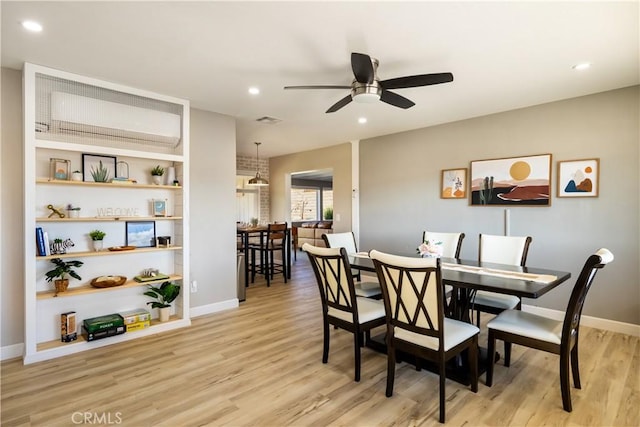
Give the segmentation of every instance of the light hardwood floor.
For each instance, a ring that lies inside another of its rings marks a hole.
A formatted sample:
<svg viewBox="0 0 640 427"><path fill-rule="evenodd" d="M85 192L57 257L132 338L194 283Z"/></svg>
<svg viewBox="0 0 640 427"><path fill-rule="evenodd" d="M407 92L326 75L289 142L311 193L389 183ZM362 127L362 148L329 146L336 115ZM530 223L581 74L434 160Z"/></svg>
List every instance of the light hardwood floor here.
<svg viewBox="0 0 640 427"><path fill-rule="evenodd" d="M393 398L385 398L386 356L365 348L362 353L362 379L358 384L353 381L352 335L331 328L331 346L328 364L321 364L322 331L319 297L314 277L305 255L299 253L292 280L286 285L278 277L269 289L263 281L249 287L246 301L239 308L194 319L193 327L26 366L19 359L2 362L1 426L56 425L192 426L209 425L249 426L336 426L438 425L438 377L428 371L417 371L406 363L398 364ZM565 413L562 408L559 385L557 356L514 346L511 367L496 366L493 388L487 388L481 375L478 394L455 382L447 381L447 424L456 426L503 425L553 425L640 426L640 347L638 338L584 327L580 334L582 390L572 389L573 413ZM487 343L484 332L480 342Z"/></svg>

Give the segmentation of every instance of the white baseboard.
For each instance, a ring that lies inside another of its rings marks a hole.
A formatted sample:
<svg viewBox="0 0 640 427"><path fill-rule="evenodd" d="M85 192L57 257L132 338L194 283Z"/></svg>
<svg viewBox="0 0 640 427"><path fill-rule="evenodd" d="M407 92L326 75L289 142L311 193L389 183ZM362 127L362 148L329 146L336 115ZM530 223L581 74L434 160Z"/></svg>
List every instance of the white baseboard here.
<svg viewBox="0 0 640 427"><path fill-rule="evenodd" d="M584 326L605 330L629 335L638 337L640 334L640 325L632 324L611 320L582 315L580 324ZM563 321L565 312L531 305L523 305L521 310L548 317L556 320Z"/></svg>
<svg viewBox="0 0 640 427"><path fill-rule="evenodd" d="M206 305L195 307L190 307L190 317L193 318L214 313L225 310L233 308L237 308L239 305L239 301L236 297L234 299Z"/></svg>
<svg viewBox="0 0 640 427"><path fill-rule="evenodd" d="M4 361L5 360L22 357L24 350L24 343L20 343L6 346L0 348L0 360Z"/></svg>

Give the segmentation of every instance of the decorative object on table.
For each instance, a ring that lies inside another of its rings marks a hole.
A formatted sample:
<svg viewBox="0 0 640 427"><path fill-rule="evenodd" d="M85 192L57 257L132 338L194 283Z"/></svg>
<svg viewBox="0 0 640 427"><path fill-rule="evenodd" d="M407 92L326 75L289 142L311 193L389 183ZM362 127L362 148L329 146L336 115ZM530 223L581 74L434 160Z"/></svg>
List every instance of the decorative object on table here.
<svg viewBox="0 0 640 427"><path fill-rule="evenodd" d="M158 236L157 239L157 246L167 248L171 246L171 237L169 236Z"/></svg>
<svg viewBox="0 0 640 427"><path fill-rule="evenodd" d="M428 257L442 257L444 248L442 241L432 241L426 240L421 243L417 249L418 252L423 258Z"/></svg>
<svg viewBox="0 0 640 427"><path fill-rule="evenodd" d="M499 205L506 206L550 206L551 202L550 196L551 168L552 154L540 154L542 155L472 161L470 170L471 180L471 197L470 205L475 206Z"/></svg>
<svg viewBox="0 0 640 427"><path fill-rule="evenodd" d="M175 167L171 166L167 167L166 174L166 185L174 185L174 181L176 180Z"/></svg>
<svg viewBox="0 0 640 427"><path fill-rule="evenodd" d="M66 254L66 249L69 247L74 247L74 242L69 238L63 241L61 238L55 238L53 242L50 245L50 252L52 255L61 254Z"/></svg>
<svg viewBox="0 0 640 427"><path fill-rule="evenodd" d="M599 158L585 159L565 161L559 161L557 167L557 197L598 197L599 185Z"/></svg>
<svg viewBox="0 0 640 427"><path fill-rule="evenodd" d="M155 247L156 241L155 221L126 221L126 246L134 246L139 248L150 247Z"/></svg>
<svg viewBox="0 0 640 427"><path fill-rule="evenodd" d="M163 177L165 171L164 168L159 165L156 165L155 167L151 169L152 181L153 183L157 185L161 185L162 183L162 175Z"/></svg>
<svg viewBox="0 0 640 427"><path fill-rule="evenodd" d="M54 296L58 296L58 293L63 292L68 288L69 282L68 275L78 280L82 278L75 272L74 268L78 268L83 265L83 261L73 260L65 261L59 258L55 258L50 261L55 265L55 268L45 273L46 281L50 283L54 282L56 292Z"/></svg>
<svg viewBox="0 0 640 427"><path fill-rule="evenodd" d="M70 176L70 161L65 159L54 158L50 158L50 180L69 180Z"/></svg>
<svg viewBox="0 0 640 427"><path fill-rule="evenodd" d="M69 342L77 340L76 311L69 311L71 312L62 313L60 327L61 325L61 342Z"/></svg>
<svg viewBox="0 0 640 427"><path fill-rule="evenodd" d="M158 217L167 217L167 199L153 199L152 202L153 216Z"/></svg>
<svg viewBox="0 0 640 427"><path fill-rule="evenodd" d="M65 214L61 212L62 209L54 207L52 204L48 204L50 205L47 205L47 209L51 210L51 212L48 216L48 218L52 218L54 215L58 215L59 218L65 218Z"/></svg>
<svg viewBox="0 0 640 427"><path fill-rule="evenodd" d="M170 277L164 273L160 273L158 269L152 268L144 269L140 275L134 277L134 280L141 282L157 281L167 279Z"/></svg>
<svg viewBox="0 0 640 427"><path fill-rule="evenodd" d="M71 177L71 181L77 181L82 182L83 180L83 175L81 171L77 170L76 170L72 172Z"/></svg>
<svg viewBox="0 0 640 427"><path fill-rule="evenodd" d="M258 218L253 217L253 218L250 219L250 223L252 227L257 227L258 223Z"/></svg>
<svg viewBox="0 0 640 427"><path fill-rule="evenodd" d="M464 199L468 193L466 192L467 186L467 168L460 168L456 169L444 169L441 173L441 198L448 199Z"/></svg>
<svg viewBox="0 0 640 427"><path fill-rule="evenodd" d="M112 156L108 156L88 154L82 154L83 170L83 179L87 182L100 182L104 183L109 182L109 178L115 176L116 164L116 157Z"/></svg>
<svg viewBox="0 0 640 427"><path fill-rule="evenodd" d="M108 247L108 250L111 251L125 251L137 249L136 248L135 246L114 246L112 247Z"/></svg>
<svg viewBox="0 0 640 427"><path fill-rule="evenodd" d="M76 206L71 205L73 204L68 204L66 208L68 217L71 218L79 218L80 216L80 212L81 208Z"/></svg>
<svg viewBox="0 0 640 427"><path fill-rule="evenodd" d="M90 283L92 287L99 288L106 288L115 287L123 285L126 281L126 276L116 276L108 275L106 276L100 276L92 279Z"/></svg>
<svg viewBox="0 0 640 427"><path fill-rule="evenodd" d="M85 319L83 322L82 333L87 341L92 341L94 340L122 334L126 332L126 328L124 324L124 319L118 314L110 314L108 315Z"/></svg>
<svg viewBox="0 0 640 427"><path fill-rule="evenodd" d="M92 241L93 245L94 251L101 251L103 248L103 240L106 235L106 233L100 230L93 230L89 232L89 235Z"/></svg>
<svg viewBox="0 0 640 427"><path fill-rule="evenodd" d="M171 303L178 297L180 290L180 286L170 281L167 281L162 283L159 287L149 286L147 291L143 294L155 299L155 301L146 302L153 308L158 308L161 322L169 321Z"/></svg>

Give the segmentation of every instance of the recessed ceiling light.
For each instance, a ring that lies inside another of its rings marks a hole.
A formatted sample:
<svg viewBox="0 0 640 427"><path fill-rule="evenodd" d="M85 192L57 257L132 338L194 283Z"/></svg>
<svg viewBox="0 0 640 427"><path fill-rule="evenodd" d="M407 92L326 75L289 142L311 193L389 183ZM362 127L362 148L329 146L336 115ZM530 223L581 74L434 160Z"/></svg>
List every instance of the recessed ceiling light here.
<svg viewBox="0 0 640 427"><path fill-rule="evenodd" d="M581 63L573 66L572 68L576 70L585 70L591 67L591 64L589 63Z"/></svg>
<svg viewBox="0 0 640 427"><path fill-rule="evenodd" d="M249 93L253 95L258 95L260 93L260 89L256 87L250 87L248 90Z"/></svg>
<svg viewBox="0 0 640 427"><path fill-rule="evenodd" d="M367 118L363 117L361 117L358 119L358 123L363 124L367 123Z"/></svg>
<svg viewBox="0 0 640 427"><path fill-rule="evenodd" d="M22 26L26 29L33 32L41 32L43 28L42 25L35 21L28 20L22 22Z"/></svg>

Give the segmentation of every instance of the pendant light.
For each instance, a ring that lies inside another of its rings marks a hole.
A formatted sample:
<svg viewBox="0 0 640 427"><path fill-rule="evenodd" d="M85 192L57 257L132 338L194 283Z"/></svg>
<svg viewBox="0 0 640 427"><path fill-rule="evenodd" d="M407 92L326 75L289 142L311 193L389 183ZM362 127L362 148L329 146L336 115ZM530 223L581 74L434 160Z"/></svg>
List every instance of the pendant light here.
<svg viewBox="0 0 640 427"><path fill-rule="evenodd" d="M248 185L255 186L267 186L269 185L268 181L260 176L259 167L259 159L258 148L261 143L259 142L254 142L256 145L256 174L254 178L252 178L248 181Z"/></svg>

